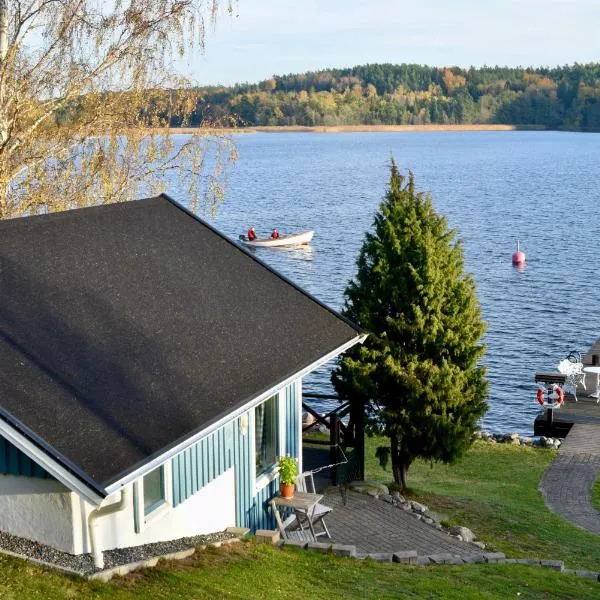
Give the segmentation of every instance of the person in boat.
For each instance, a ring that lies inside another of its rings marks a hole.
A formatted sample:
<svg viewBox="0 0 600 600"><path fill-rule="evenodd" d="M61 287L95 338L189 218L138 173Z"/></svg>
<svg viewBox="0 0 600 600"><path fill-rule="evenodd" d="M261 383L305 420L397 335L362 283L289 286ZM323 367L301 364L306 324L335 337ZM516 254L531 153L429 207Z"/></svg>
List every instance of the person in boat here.
<svg viewBox="0 0 600 600"><path fill-rule="evenodd" d="M271 234L271 238L274 239L274 240L279 238L280 237L278 232L277 229L273 229L272 233Z"/></svg>
<svg viewBox="0 0 600 600"><path fill-rule="evenodd" d="M248 241L253 241L255 240L257 236L256 235L255 230L253 226L252 226L248 229L247 234Z"/></svg>

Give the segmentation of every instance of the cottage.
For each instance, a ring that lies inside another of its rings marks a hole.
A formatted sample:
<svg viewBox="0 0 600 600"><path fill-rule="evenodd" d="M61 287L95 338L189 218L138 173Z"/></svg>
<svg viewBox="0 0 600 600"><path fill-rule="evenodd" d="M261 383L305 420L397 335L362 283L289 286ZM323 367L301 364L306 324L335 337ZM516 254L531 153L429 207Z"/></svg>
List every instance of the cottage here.
<svg viewBox="0 0 600 600"><path fill-rule="evenodd" d="M140 201L9 220L0 223L0 530L76 554L93 552L97 567L102 565L102 551L218 531L232 525L260 528L272 526L267 501L277 490L276 455L289 454L301 461L301 378L364 338L358 328L261 262L163 194Z"/></svg>

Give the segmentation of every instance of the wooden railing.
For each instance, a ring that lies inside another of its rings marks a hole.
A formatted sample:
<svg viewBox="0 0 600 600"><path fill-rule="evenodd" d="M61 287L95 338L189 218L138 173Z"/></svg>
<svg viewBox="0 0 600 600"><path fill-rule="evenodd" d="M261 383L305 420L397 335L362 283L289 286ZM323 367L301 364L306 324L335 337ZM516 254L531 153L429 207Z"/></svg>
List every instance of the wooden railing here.
<svg viewBox="0 0 600 600"><path fill-rule="evenodd" d="M354 479L364 479L364 435L362 411L356 412L349 401L341 401L337 395L314 393L304 390L303 396L302 408L314 417L314 422L302 428L303 434L312 431L321 424L329 431L329 440L310 439L311 444L329 446L329 458L330 464L336 463L339 458L338 447L347 453L349 448L353 448L353 458L357 463L354 469ZM321 415L305 402L305 400L332 400L340 404L326 414ZM339 470L333 466L330 478L332 485L337 485L339 481Z"/></svg>

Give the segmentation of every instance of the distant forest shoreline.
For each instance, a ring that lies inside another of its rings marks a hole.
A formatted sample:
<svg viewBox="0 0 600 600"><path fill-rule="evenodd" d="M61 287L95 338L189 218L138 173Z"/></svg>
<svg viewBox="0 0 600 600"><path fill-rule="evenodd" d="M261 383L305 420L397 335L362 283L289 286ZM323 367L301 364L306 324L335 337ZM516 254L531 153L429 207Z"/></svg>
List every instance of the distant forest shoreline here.
<svg viewBox="0 0 600 600"><path fill-rule="evenodd" d="M254 126L245 127L217 128L206 127L207 131L234 133L333 133L390 132L462 132L485 131L540 131L547 130L545 126L537 125L475 124L449 124L445 125L439 124L429 124L427 125L362 125L328 126ZM176 134L192 134L198 132L198 128L186 127L170 127L169 132Z"/></svg>
<svg viewBox="0 0 600 600"><path fill-rule="evenodd" d="M197 127L208 124L225 129L292 127L297 132L312 128L322 131L368 126L377 132L381 126L408 126L415 127L471 125L485 126L500 125L545 129L580 131L600 131L600 63L591 63L551 68L484 67L464 69L456 67L442 68L410 64L373 64L344 69L333 69L274 77L256 84L199 87L183 90L165 90L172 100L185 100L185 104L192 107L191 115L185 118L176 114L164 114L164 120L172 127Z"/></svg>

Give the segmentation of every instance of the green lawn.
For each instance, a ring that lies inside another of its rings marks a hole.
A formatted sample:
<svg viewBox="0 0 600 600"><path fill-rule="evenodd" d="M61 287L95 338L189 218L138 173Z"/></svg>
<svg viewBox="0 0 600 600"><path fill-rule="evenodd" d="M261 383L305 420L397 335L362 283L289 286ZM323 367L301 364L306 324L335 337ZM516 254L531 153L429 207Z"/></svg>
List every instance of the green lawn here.
<svg viewBox="0 0 600 600"><path fill-rule="evenodd" d="M564 560L568 567L600 571L600 538L571 525L545 507L538 485L542 475L554 456L554 451L502 444L489 444L478 441L460 462L450 466L438 464L433 466L419 461L409 468L408 483L413 493L433 510L448 515L450 522L467 526L489 547L503 552L512 557L538 557ZM366 466L367 478L386 483L391 481L391 472L382 470L374 456L375 447L382 442L375 439L367 439ZM600 496L600 485L596 485Z"/></svg>
<svg viewBox="0 0 600 600"><path fill-rule="evenodd" d="M600 477L598 477L595 482L592 491L592 505L596 510L600 511Z"/></svg>
<svg viewBox="0 0 600 600"><path fill-rule="evenodd" d="M69 599L122 600L137 598L178 600L236 598L247 600L268 598L313 599L394 598L467 600L504 598L535 599L595 599L600 597L600 583L592 579L561 574L547 569L517 565L483 565L411 567L362 561L291 549L282 550L268 546L244 542L226 548L205 550L182 562L164 563L156 568L134 573L106 584L72 578L36 567L26 562L0 555L0 599L5 600ZM541 476L554 456L551 451L511 446L477 443L458 464L450 466L416 463L409 471L411 493L440 513L446 513L450 521L468 526L492 549L502 550L506 555L562 559L571 567L600 571L600 544L597 537L573 527L546 509L537 488ZM378 440L369 439L366 470L369 478L390 483L390 471L382 471L373 455ZM596 482L596 499L600 498L600 484Z"/></svg>
<svg viewBox="0 0 600 600"><path fill-rule="evenodd" d="M169 599L178 600L234 598L248 600L269 598L284 598L308 600L325 598L329 600L405 598L417 599L440 598L447 600L478 600L514 598L527 599L597 599L600 589L600 584L594 580L561 574L545 569L513 565L485 565L422 567L408 567L342 558L294 549L281 550L268 546L242 542L230 548L203 551L184 561L166 564L104 584L73 579L35 567L15 559L0 556L0 596L3 600L70 599L123 600L127 599L162 600Z"/></svg>

